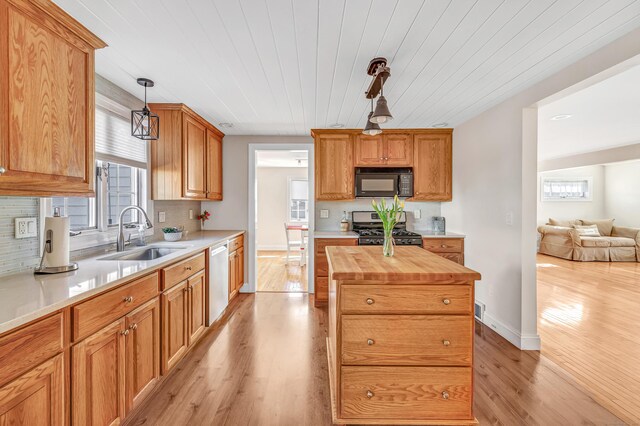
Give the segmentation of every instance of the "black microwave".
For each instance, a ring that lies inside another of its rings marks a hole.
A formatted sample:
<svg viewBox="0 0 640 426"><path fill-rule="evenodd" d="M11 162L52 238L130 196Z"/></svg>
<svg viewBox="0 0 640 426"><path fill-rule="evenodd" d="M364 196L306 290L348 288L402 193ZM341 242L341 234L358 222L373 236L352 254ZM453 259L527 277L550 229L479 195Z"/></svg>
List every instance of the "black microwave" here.
<svg viewBox="0 0 640 426"><path fill-rule="evenodd" d="M357 198L382 197L393 197L396 195L399 197L413 197L413 173L411 168L355 168L355 194Z"/></svg>

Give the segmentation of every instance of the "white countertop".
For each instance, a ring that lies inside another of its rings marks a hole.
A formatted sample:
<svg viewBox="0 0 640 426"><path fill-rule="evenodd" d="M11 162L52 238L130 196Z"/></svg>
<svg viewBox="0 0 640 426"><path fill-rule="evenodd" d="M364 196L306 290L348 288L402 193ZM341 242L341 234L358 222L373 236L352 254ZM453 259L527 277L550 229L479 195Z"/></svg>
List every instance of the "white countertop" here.
<svg viewBox="0 0 640 426"><path fill-rule="evenodd" d="M114 252L78 261L79 270L62 274L34 275L32 271L0 277L0 334L36 319L71 305L123 283L192 255L209 247L226 241L245 232L243 231L228 230L230 231L205 231L189 233L188 239L170 243L162 241L150 244L146 247L184 247L186 248L155 260L139 261L99 260L104 257L113 256ZM137 251L145 247L132 247L126 251Z"/></svg>
<svg viewBox="0 0 640 426"><path fill-rule="evenodd" d="M358 238L358 234L352 231L343 232L341 231L314 231L314 238Z"/></svg>
<svg viewBox="0 0 640 426"><path fill-rule="evenodd" d="M447 232L443 234L441 233L434 233L433 231L429 231L413 230L414 231L411 231L419 234L423 236L423 238L465 238L465 235L451 232Z"/></svg>

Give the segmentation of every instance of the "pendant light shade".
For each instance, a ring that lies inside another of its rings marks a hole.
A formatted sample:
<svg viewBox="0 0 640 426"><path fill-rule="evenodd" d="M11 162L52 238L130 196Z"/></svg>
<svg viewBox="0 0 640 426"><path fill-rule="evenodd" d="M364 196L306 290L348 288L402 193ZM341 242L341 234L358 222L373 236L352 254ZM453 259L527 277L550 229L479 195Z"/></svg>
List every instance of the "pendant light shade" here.
<svg viewBox="0 0 640 426"><path fill-rule="evenodd" d="M159 116L148 109L146 95L147 87L154 87L154 81L144 78L138 78L137 83L145 87L145 103L142 110L133 110L131 113L131 135L143 140L157 140L159 137Z"/></svg>
<svg viewBox="0 0 640 426"><path fill-rule="evenodd" d="M388 108L386 98L381 94L376 104L375 112L373 114L370 118L371 123L384 123L393 119L393 117L390 112Z"/></svg>
<svg viewBox="0 0 640 426"><path fill-rule="evenodd" d="M382 133L382 129L380 128L378 124L371 121L371 118L374 112L373 111L373 99L371 99L371 110L368 116L365 127L362 133L366 135L374 136Z"/></svg>

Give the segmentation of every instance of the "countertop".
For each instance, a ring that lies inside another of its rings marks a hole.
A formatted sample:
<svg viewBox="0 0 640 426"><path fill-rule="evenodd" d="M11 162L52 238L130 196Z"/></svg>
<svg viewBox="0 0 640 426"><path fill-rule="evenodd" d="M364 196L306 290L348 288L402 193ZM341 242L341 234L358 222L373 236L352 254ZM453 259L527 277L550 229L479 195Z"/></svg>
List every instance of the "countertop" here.
<svg viewBox="0 0 640 426"><path fill-rule="evenodd" d="M36 319L76 303L128 281L192 255L214 245L222 243L244 233L244 231L228 230L230 231L205 231L189 233L188 239L175 242L159 242L150 244L146 247L184 247L184 249L155 260L143 261L131 261L99 260L104 257L113 256L114 252L78 261L79 269L69 273L46 275L34 275L31 271L0 277L0 334ZM136 251L145 247L132 247L126 251Z"/></svg>
<svg viewBox="0 0 640 426"><path fill-rule="evenodd" d="M482 278L479 273L463 266L418 247L407 246L395 247L395 254L391 257L383 257L382 252L382 246L332 246L325 249L332 274L329 279L337 280L382 281L386 283L416 281L420 281L430 284L456 283L461 284Z"/></svg>
<svg viewBox="0 0 640 426"><path fill-rule="evenodd" d="M313 231L314 238L358 238L358 234L352 231L343 232L341 231ZM422 230L413 230L411 231L419 234L424 238L465 238L465 235L456 233L448 232L441 234L434 233L433 231Z"/></svg>

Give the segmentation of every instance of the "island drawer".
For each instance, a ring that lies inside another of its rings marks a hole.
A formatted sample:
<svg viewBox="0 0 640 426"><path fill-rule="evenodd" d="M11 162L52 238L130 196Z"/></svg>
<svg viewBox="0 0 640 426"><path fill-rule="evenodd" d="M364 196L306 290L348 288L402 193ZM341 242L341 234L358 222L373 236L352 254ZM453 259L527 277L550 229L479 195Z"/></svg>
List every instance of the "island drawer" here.
<svg viewBox="0 0 640 426"><path fill-rule="evenodd" d="M458 238L423 238L423 248L429 251L437 253L462 252L463 250L463 240Z"/></svg>
<svg viewBox="0 0 640 426"><path fill-rule="evenodd" d="M471 314L473 305L473 290L471 285L379 285L341 285L341 312L346 313L372 313L421 314Z"/></svg>
<svg viewBox="0 0 640 426"><path fill-rule="evenodd" d="M163 277L162 284L162 291L172 287L185 280L196 273L205 268L205 253L199 253L162 270Z"/></svg>
<svg viewBox="0 0 640 426"><path fill-rule="evenodd" d="M114 289L77 305L72 308L73 320L73 340L77 341L122 317L134 309L140 306L158 294L158 273L156 272L125 285Z"/></svg>
<svg viewBox="0 0 640 426"><path fill-rule="evenodd" d="M355 365L429 365L470 366L472 362L472 346L473 318L468 315L342 315L341 352L342 364Z"/></svg>
<svg viewBox="0 0 640 426"><path fill-rule="evenodd" d="M471 408L472 394L472 367L377 367L343 366L341 372L341 396L340 413L342 418L377 419L452 420L473 419Z"/></svg>
<svg viewBox="0 0 640 426"><path fill-rule="evenodd" d="M0 374L0 386L46 360L63 351L63 327L64 321L62 312L55 314L0 337Z"/></svg>

